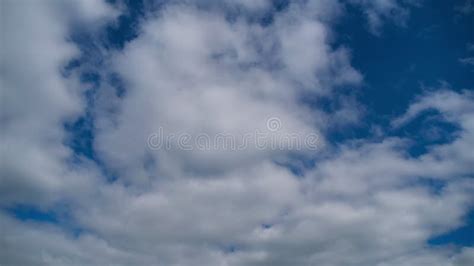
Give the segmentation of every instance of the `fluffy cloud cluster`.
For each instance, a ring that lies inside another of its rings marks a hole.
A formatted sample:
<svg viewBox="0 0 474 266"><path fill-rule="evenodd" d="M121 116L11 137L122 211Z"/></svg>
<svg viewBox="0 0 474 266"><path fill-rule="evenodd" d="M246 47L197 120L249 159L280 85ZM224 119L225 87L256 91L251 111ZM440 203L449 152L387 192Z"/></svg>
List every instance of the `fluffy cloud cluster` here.
<svg viewBox="0 0 474 266"><path fill-rule="evenodd" d="M93 178L87 176L79 178L66 162L72 153L63 143L65 136L63 124L65 120L71 120L80 115L86 106L80 94L85 90L75 75L66 79L61 73L61 69L73 58L79 55L79 49L68 40L69 31L76 24L99 25L104 21L115 16L116 11L104 3L92 1L47 1L43 3L35 1L2 1L1 31L2 45L0 50L1 66L0 84L2 109L0 120L2 128L1 139L1 177L0 198L2 203L48 201L67 190L82 186L85 178Z"/></svg>
<svg viewBox="0 0 474 266"><path fill-rule="evenodd" d="M421 155L409 155L410 139L386 136L378 140L364 139L337 145L327 143L325 137L333 127L357 123L360 117L355 104L342 104L338 109L329 111L321 106L308 103L307 99L338 98L341 87L355 87L362 82L362 75L350 65L350 49L333 45L332 22L344 13L344 4L336 1L298 1L281 10L276 10L267 2L242 1L217 3L209 1L166 4L154 13L146 14L137 38L126 44L122 51L110 50L102 54L103 66L95 70L100 75L114 74L120 77L126 91L119 96L112 84L102 83L94 96L95 105L90 107L83 93L90 88L79 79L81 68L65 75L64 66L80 54L79 46L68 39L75 27L99 27L105 23L113 23L118 11L107 4L93 1L29 3L4 1L2 5L1 91L2 95L0 185L1 206L7 208L20 204L32 205L44 210L61 212L54 223L17 219L8 212L1 212L1 264L12 265L378 265L470 265L474 260L474 249L433 248L426 245L428 239L462 225L464 216L474 202L474 156L470 151L474 144L474 95L470 92L455 92L443 89L420 96L392 124L393 129L404 127L428 111L435 111L438 119L456 126L458 130L452 141L431 146ZM193 137L202 134L213 137L222 133L241 139L248 133L268 131L268 118L278 118L281 123L270 141L280 141L289 133L301 137L317 133L320 149L316 151L306 147L258 148L253 142L244 150L182 148L172 141L170 149L150 149L148 137L162 128L167 135L186 133ZM78 156L66 141L68 134L64 126L87 112L93 113L95 159ZM385 11L398 7L397 1L353 1L381 20ZM297 164L311 165L298 174L290 170ZM273 15L265 24L255 18L265 13ZM441 187L430 186L432 182L440 183ZM115 175L112 181L105 172Z"/></svg>
<svg viewBox="0 0 474 266"><path fill-rule="evenodd" d="M312 6L292 5L289 10L276 16L272 25L264 26L247 21L244 16L230 23L221 12L213 12L188 5L171 5L162 9L157 18L146 22L139 37L111 59L113 67L125 81L129 89L124 100L118 99L120 112L116 118L120 122L111 124L110 120L102 119L98 126L97 147L105 161L123 175L131 174L131 178L136 179L137 170L146 175L179 175L183 170L201 173L206 175L221 170L252 165L287 154L288 150L256 149L256 143L250 143L249 148L241 152L218 149L213 151L184 151L179 148L150 154L145 138L162 127L166 136L184 131L192 135L203 134L213 137L224 132L239 139L257 130L265 133L268 118L276 117L282 122L277 138L294 133L304 136L312 133L316 134L334 120L319 110L302 106L301 94L328 94L334 86L359 83L362 76L349 65L349 52L343 48L333 49L329 44L329 29L320 19L317 11L327 6L321 4ZM145 173L143 162L146 157L151 158L157 169L152 169L153 173ZM108 112L98 114L108 117ZM303 149L295 153L306 153Z"/></svg>

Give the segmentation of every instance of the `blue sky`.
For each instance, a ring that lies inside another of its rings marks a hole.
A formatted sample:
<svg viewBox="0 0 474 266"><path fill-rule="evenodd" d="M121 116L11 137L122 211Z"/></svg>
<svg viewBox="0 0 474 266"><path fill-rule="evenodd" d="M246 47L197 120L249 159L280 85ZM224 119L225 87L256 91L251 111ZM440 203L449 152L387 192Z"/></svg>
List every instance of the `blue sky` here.
<svg viewBox="0 0 474 266"><path fill-rule="evenodd" d="M471 265L474 261L474 155L474 91L474 1L364 0L315 1L99 1L77 0L66 2L2 1L1 43L2 132L0 203L2 224L0 262L9 265L137 265L355 265ZM222 136L245 146L241 149L222 146ZM307 140L317 135L317 150ZM214 145L202 149L202 137ZM160 148L151 145L151 140L160 141ZM288 138L302 145L289 145Z"/></svg>

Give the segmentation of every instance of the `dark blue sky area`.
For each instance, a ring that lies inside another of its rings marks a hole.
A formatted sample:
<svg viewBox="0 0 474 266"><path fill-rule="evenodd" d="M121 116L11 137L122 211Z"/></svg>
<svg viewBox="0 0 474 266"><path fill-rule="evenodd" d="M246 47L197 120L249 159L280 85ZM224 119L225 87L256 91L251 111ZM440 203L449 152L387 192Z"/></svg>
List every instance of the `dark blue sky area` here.
<svg viewBox="0 0 474 266"><path fill-rule="evenodd" d="M425 1L424 6L411 8L411 13L405 27L401 27L389 22L385 23L379 36L373 35L367 31L366 21L358 9L348 6L347 13L335 30L338 35L338 43L348 46L352 51L353 58L352 63L364 76L365 84L358 95L359 100L372 112L378 115L399 115L405 110L409 102L413 100L413 96L421 92L423 87L439 87L442 81L449 83L454 90L469 89L474 83L474 66L460 64L459 59L474 55L474 51L468 51L468 44L474 44L474 15L461 15L454 7L461 5L464 1L451 1L437 0L435 1Z"/></svg>

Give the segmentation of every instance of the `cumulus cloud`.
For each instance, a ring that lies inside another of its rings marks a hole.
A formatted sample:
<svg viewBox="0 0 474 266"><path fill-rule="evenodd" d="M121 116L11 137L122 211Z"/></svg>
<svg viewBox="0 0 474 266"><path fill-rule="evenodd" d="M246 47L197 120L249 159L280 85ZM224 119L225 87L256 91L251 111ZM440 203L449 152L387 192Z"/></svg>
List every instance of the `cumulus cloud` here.
<svg viewBox="0 0 474 266"><path fill-rule="evenodd" d="M204 134L214 138L217 134L229 134L240 139L256 131L265 132L268 118L277 117L282 125L276 137L281 138L291 133L297 133L301 138L309 134L319 134L319 128L327 127L328 116L321 111L301 106L301 93L328 94L336 86L360 83L361 75L349 65L350 55L347 49L330 47L329 29L319 18L317 14L305 6L293 5L276 18L272 25L262 26L257 23L250 23L243 18L236 21L229 21L219 12L214 12L191 6L171 5L164 8L156 19L151 19L143 25L142 34L112 59L112 65L130 87L127 97L120 104L119 124L109 124L99 125L97 149L111 166L117 166L123 174L143 168L143 158L150 155L160 170L177 171L184 169L205 173L256 163L287 154L288 150L255 149L254 142L243 152L215 151L185 151L181 149L161 150L151 153L143 140L162 127L165 135L176 134L183 130L193 136ZM128 146L126 154L122 151L124 142ZM312 8L325 8L317 5ZM295 152L304 153L304 149Z"/></svg>
<svg viewBox="0 0 474 266"><path fill-rule="evenodd" d="M392 128L403 128L428 110L437 112L438 118L459 128L452 141L434 145L421 155L409 155L411 139L381 135L378 141L365 139L334 145L325 140L332 127L356 123L360 117L356 103L342 103L340 109L329 111L321 106L307 104L306 97L336 99L342 86L356 88L364 78L351 64L351 50L334 44L331 23L344 13L342 3L334 1L294 2L282 10L274 10L268 2L241 1L229 3L183 1L164 5L154 13L146 14L137 37L126 44L123 50L108 50L101 55L105 64L95 70L100 75L117 74L126 89L123 95L116 95L112 84L101 83L94 97L95 105L90 107L82 94L89 88L77 78L81 73L61 74L65 64L81 54L77 45L68 40L72 27L112 24L118 12L107 4L99 2L43 3L2 2L2 28L1 71L2 115L1 205L8 207L23 203L50 210L66 205L66 217L59 216L55 223L17 219L6 211L1 211L0 263L8 265L313 265L469 265L474 261L472 248L455 249L426 246L428 239L463 225L464 216L474 203L473 156L469 149L474 146L474 97L470 91L456 92L444 88L422 94L399 117L392 120ZM148 138L157 131L167 136L183 133L194 139L203 134L213 139L221 133L238 140L257 131L264 134L265 145L259 147L253 138L245 149L200 149L192 142L187 150L175 139L169 140L170 148L151 149ZM65 144L64 123L83 115L87 107L94 119L94 160L81 157ZM285 146L274 148L269 144L283 141L290 133L300 138L313 134L318 136L318 148ZM358 2L381 19L387 11L399 7L396 1ZM251 18L264 10L273 14L272 22L265 24ZM295 162L310 165L300 173L291 170ZM240 9L242 14L229 19L228 10ZM113 172L115 180L108 180L105 171ZM442 186L434 188L429 182L439 182Z"/></svg>
<svg viewBox="0 0 474 266"><path fill-rule="evenodd" d="M3 1L1 18L2 46L0 50L1 64L1 80L2 110L0 121L2 126L1 195L2 204L7 204L11 201L22 201L26 200L37 201L47 200L55 196L58 191L69 190L68 186L80 188L89 177L78 178L78 173L70 169L66 162L72 152L62 144L65 137L63 123L80 115L85 106L81 94L84 90L75 78L65 78L60 71L70 60L79 55L79 49L68 40L69 28L74 23L96 22L101 19L114 16L113 9L101 2L83 1L71 1L69 4L61 1L49 1L42 3L35 1ZM68 12L74 15L74 20L63 15Z"/></svg>

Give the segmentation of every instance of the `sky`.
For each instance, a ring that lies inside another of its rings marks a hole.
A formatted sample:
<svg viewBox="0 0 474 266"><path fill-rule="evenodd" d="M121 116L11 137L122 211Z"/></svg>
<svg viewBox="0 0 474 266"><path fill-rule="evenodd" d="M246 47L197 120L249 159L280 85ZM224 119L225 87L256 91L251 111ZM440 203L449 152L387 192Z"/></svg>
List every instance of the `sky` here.
<svg viewBox="0 0 474 266"><path fill-rule="evenodd" d="M5 0L0 1L0 247L0 265L233 265L468 266L474 263L474 0L314 0L243 0L203 1L119 0L23 1Z"/></svg>

